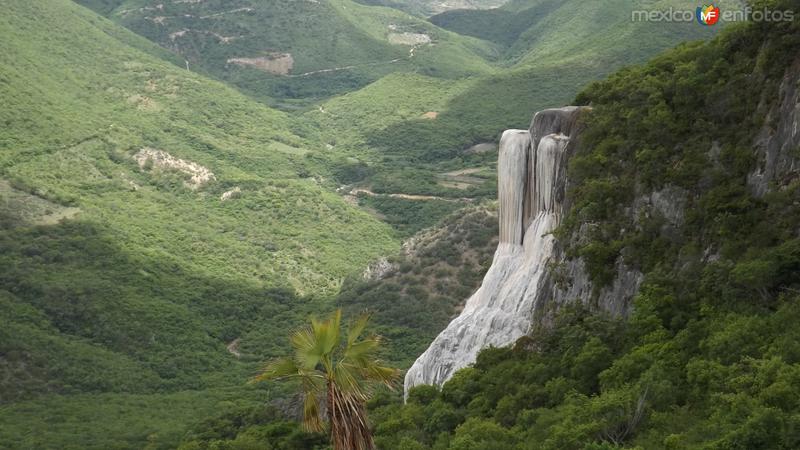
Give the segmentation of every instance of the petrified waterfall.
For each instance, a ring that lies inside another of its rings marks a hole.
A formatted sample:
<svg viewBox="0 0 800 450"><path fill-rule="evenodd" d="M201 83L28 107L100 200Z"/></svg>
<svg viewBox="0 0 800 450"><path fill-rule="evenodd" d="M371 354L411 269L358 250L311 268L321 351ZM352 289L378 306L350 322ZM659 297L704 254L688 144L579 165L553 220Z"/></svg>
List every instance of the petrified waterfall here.
<svg viewBox="0 0 800 450"><path fill-rule="evenodd" d="M491 266L485 276L481 286L468 300L462 313L447 326L407 372L405 379L405 389L421 384L441 385L451 377L454 372L474 362L479 350L491 346L499 347L509 345L530 331L537 311L547 302L548 262L553 255L556 242L551 233L558 225L562 215L565 183L565 166L580 109L576 106L542 111L535 115L530 130L506 130L500 141L498 160L498 184L500 241Z"/></svg>

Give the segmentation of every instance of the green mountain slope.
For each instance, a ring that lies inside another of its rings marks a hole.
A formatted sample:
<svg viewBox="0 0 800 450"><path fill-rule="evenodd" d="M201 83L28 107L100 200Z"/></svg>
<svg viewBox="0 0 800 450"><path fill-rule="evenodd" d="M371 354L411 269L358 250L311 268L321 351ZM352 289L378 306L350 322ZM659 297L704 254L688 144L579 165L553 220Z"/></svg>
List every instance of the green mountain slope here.
<svg viewBox="0 0 800 450"><path fill-rule="evenodd" d="M706 45L684 45L643 65L620 71L607 80L592 85L578 96L577 104L592 104L578 151L569 168L571 212L559 235L573 253L587 259L595 283L608 283L617 257L647 276L628 320L613 318L579 307L562 311L552 329L538 329L511 348L484 350L473 367L462 370L440 390L426 386L412 392L407 406L375 404L376 427L380 448L613 449L737 448L790 449L799 446L796 424L799 408L800 364L795 323L800 309L800 236L796 225L800 219L800 177L795 133L800 32L796 23L753 23L730 30ZM661 214L631 214L636 198L671 189L681 193L668 203L667 213L685 214L685 221L671 222ZM765 192L757 190L752 174L762 172L764 144L786 159ZM774 8L800 8L797 2L756 2Z"/></svg>
<svg viewBox="0 0 800 450"><path fill-rule="evenodd" d="M682 34L685 40L707 38L713 34L714 28L700 26L695 22L650 22L633 20L633 11L664 11L670 9L693 12L697 5L691 1L679 0L612 0L601 2L592 2L540 0L513 0L496 9L448 11L430 18L432 23L442 28L495 43L503 49L501 58L508 64L542 64L548 62L583 60L586 64L614 55L618 58L629 58L628 62L639 60L674 45L674 34ZM729 0L716 4L725 10L737 10L743 8L743 2L738 0ZM638 39L635 46L628 41L634 36L647 36L647 39Z"/></svg>
<svg viewBox="0 0 800 450"><path fill-rule="evenodd" d="M374 5L382 5L405 11L411 14L426 17L452 10L480 10L496 8L502 5L507 0L450 0L446 1L430 0L359 0L359 3Z"/></svg>
<svg viewBox="0 0 800 450"><path fill-rule="evenodd" d="M685 40L702 39L712 36L719 29L703 27L696 23L644 23L631 21L632 11L643 4L619 1L607 2L566 2L529 1L511 3L497 10L481 11L453 11L431 19L435 24L449 26L443 17L476 17L450 29L492 41L500 49L494 73L452 81L439 79L423 74L392 74L362 89L323 102L319 108L305 112L302 117L318 124L320 139L342 151L347 151L371 168L360 182L375 191L455 197L494 196L492 183L442 184L442 177L453 171L483 169L491 172L494 159L492 152L481 154L473 151L476 144L496 142L499 131L510 128L527 128L531 111L564 105L586 84L602 77L619 67L643 61L650 56ZM650 8L685 7L690 3L683 1L650 2Z"/></svg>
<svg viewBox="0 0 800 450"><path fill-rule="evenodd" d="M800 446L797 430L800 411L800 352L797 323L800 316L800 154L797 143L800 30L796 22L747 24L730 29L708 43L691 43L669 51L643 65L626 68L582 91L575 103L594 107L587 115L577 152L570 162L568 200L572 210L557 234L572 255L584 257L595 284L609 283L617 260L646 275L628 320L597 313L591 297L563 309L550 324L519 340L513 348L483 350L474 366L460 371L440 390L425 385L411 390L407 405L392 395L379 396L369 405L379 449L793 449ZM661 212L638 208L637 202L656 193L678 192ZM400 275L389 273L384 288L378 280L353 290L356 301L391 287ZM256 419L220 440L234 442L265 425ZM797 1L758 1L757 6L800 9ZM755 173L773 176L761 191ZM402 322L386 322L381 326L403 332ZM208 444L208 440L190 438L187 445ZM407 285L426 284L421 273L420 280L409 280Z"/></svg>
<svg viewBox="0 0 800 450"><path fill-rule="evenodd" d="M288 269L281 274L278 265L305 267L308 273L294 270L295 286L332 287L345 272L340 264L350 258L335 253L337 233L376 233L376 250L381 248L381 226L320 187L320 175L325 175L323 164L312 156L319 146L292 133L286 116L257 104L218 83L205 80L122 45L91 22L108 23L80 9L57 2L47 8L14 6L19 17L7 17L2 31L10 44L3 56L3 97L6 102L0 168L19 187L55 202L76 203L86 220L99 216L108 221L131 222L131 226L120 226L118 231L144 245L160 249L200 272L218 273L213 255L230 260L227 277L264 282L264 274L288 275ZM165 170L152 161L139 168L134 157L161 156L163 151L196 166ZM48 26L61 12L69 18L52 26L64 43L55 47L48 37L26 32L26 26ZM188 257L178 234L195 227L196 234L225 242L206 241ZM226 236L239 221L266 225L247 229L244 235ZM220 201L221 194L239 186L241 201ZM211 172L207 183L188 179L205 169ZM317 228L287 227L293 222L317 222ZM159 229L155 242L146 237L150 227ZM324 240L327 233L333 247L315 244ZM323 217L337 224L326 231ZM30 10L42 12L39 18L24 15ZM201 234L203 228L214 229L223 233ZM269 260L261 253L265 247L272 248ZM198 222L192 214L202 213L206 219ZM352 263L359 264L368 258L358 257ZM161 229L170 222L173 231ZM350 221L351 227L338 226ZM64 13L55 8L70 8Z"/></svg>
<svg viewBox="0 0 800 450"><path fill-rule="evenodd" d="M558 9L560 2L549 0L515 0L499 7L486 10L458 10L442 12L429 18L430 22L440 27L461 34L475 37L495 43L505 48L509 47L515 43L525 31L536 26L539 21L543 20L554 11Z"/></svg>
<svg viewBox="0 0 800 450"><path fill-rule="evenodd" d="M190 66L231 83L250 96L287 107L319 103L297 111L295 125L327 144L339 167L336 179L342 185L358 184L375 192L460 197L494 196L491 180L474 179L467 183L448 182L451 174L462 170L492 172L492 153L475 154L469 150L473 145L494 142L500 129L526 127L530 110L565 104L584 85L622 66L640 61L683 40L711 37L718 28L704 28L696 23L674 24L639 23L631 21L631 11L637 8L687 7L689 1L667 0L656 2L555 2L540 0L517 0L494 10L453 10L425 21L389 8L362 5L345 0L285 2L137 2L120 0L113 2L86 2L112 19L188 59ZM425 210L438 209L437 218L449 212L447 208L433 208L418 201L390 207L394 212L403 207L411 217ZM250 65L260 56L270 68L241 67L230 58L247 58ZM292 69L282 75L263 71L286 69L286 54L292 54ZM379 213L392 213L387 205L379 205ZM432 39L410 45L415 38Z"/></svg>
<svg viewBox="0 0 800 450"><path fill-rule="evenodd" d="M0 241L0 408L5 419L0 426L0 447L85 448L143 447L149 429L164 429L146 410L157 407L170 414L171 398L151 394L203 389L187 396L205 398L195 408L217 408L217 386L241 386L257 361L281 350L284 335L312 311L327 307L323 300L337 291L344 277L398 246L389 227L330 191L328 161L320 155L323 145L294 133L290 119L224 85L179 68L160 58L162 50L77 4L64 0L38 0L27 2L4 1L0 29L4 44L0 67L0 96L5 106L0 114ZM95 426L71 436L66 429L44 435L36 431L64 421L61 411L90 410L96 401L119 405L115 412L98 416ZM175 400L175 428L193 417L189 401ZM103 430L121 421L135 423L136 434L115 436ZM72 397L78 393L109 394L105 397ZM250 392L254 400L264 393Z"/></svg>
<svg viewBox="0 0 800 450"><path fill-rule="evenodd" d="M226 81L252 96L269 101L281 100L284 106L290 106L286 99L312 99L354 90L391 72L404 71L436 72L437 76L450 77L472 75L489 71L490 67L479 55L488 55L492 46L475 39L468 39L437 28L423 20L390 8L368 6L346 0L295 1L277 0L266 2L243 0L220 2L170 2L125 0L112 3L89 1L82 2L141 35L175 52L188 61L190 67Z"/></svg>

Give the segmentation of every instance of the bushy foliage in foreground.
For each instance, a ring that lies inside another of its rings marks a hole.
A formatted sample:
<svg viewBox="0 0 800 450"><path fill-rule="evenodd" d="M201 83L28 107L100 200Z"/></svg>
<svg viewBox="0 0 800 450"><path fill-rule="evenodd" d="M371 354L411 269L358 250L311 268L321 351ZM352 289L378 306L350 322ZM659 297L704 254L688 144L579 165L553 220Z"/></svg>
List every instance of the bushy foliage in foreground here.
<svg viewBox="0 0 800 450"><path fill-rule="evenodd" d="M691 448L792 449L800 445L800 436L797 432L800 388L800 361L797 343L798 333L790 325L800 318L800 298L785 296L758 307L718 308L714 291L698 298L694 314L684 314L686 322L676 328L667 310L674 307L676 288L654 281L646 286L636 305L638 309L627 323L575 310L562 313L553 331L537 333L518 342L514 349L493 349L482 352L475 366L458 372L441 390L426 386L413 389L407 405L374 403L377 441L385 449L431 448L436 449L532 449ZM702 308L716 312L699 313Z"/></svg>

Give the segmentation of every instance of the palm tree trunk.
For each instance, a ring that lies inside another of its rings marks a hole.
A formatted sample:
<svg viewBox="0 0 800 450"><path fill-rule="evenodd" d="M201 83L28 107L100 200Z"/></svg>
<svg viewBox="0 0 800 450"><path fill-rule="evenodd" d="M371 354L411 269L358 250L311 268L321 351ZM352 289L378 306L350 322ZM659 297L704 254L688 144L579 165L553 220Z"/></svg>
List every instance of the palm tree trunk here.
<svg viewBox="0 0 800 450"><path fill-rule="evenodd" d="M327 388L328 408L327 412L330 425L331 440L334 450L375 450L373 438L366 419L366 413L363 399L358 398L353 395L344 394L336 387L335 383L329 380Z"/></svg>

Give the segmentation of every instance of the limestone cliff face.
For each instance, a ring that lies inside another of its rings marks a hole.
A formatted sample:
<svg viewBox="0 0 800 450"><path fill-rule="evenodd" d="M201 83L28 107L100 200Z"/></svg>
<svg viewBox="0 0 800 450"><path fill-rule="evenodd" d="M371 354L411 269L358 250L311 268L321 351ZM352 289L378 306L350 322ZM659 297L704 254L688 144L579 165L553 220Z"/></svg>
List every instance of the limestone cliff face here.
<svg viewBox="0 0 800 450"><path fill-rule="evenodd" d="M508 346L529 332L533 326L546 317L544 313L562 303L590 296L592 287L581 260L566 260L563 250L551 233L558 226L565 211L566 171L568 159L574 153L580 130L580 118L583 108L566 107L542 111L535 115L529 130L507 130L501 138L498 160L498 185L500 240L493 262L480 287L467 302L464 309L433 342L407 373L405 380L406 389L419 384L444 384L457 370L472 364L481 349L491 346ZM612 312L625 313L629 299L638 288L642 276L620 266L620 277L614 284L600 293L601 305ZM566 275L571 281L565 285L556 282L556 275ZM556 274L554 266L565 272Z"/></svg>
<svg viewBox="0 0 800 450"><path fill-rule="evenodd" d="M754 145L758 166L748 177L748 183L753 194L760 197L767 193L771 188L785 186L792 180L800 176L800 164L797 151L800 145L800 58L797 58L785 74L779 89L779 102L773 104L767 113L765 124L756 138ZM761 105L766 105L768 99L763 99Z"/></svg>
<svg viewBox="0 0 800 450"><path fill-rule="evenodd" d="M567 107L542 111L535 115L529 130L509 130L504 133L499 146L498 175L500 242L482 285L467 302L464 311L441 333L408 371L405 381L406 390L418 384L442 385L458 370L473 363L480 350L490 346L508 346L535 327L549 325L554 312L567 303L582 301L592 308L625 317L644 277L641 272L626 265L622 256L614 263L615 279L605 287L593 286L582 258L568 258L564 248L580 248L583 240L592 234L594 224L586 223L560 243L551 234L570 208L566 194L569 188L566 167L580 140L582 107ZM800 57L784 73L777 100L766 94L759 107L767 119L752 143L757 163L746 182L754 196L761 197L771 191L784 189L800 177ZM632 227L641 227L640 218L659 216L662 220L661 236L680 238L686 205L693 194L676 186L666 185L655 191L646 191L638 185L634 200L622 210ZM711 163L717 165L721 147L715 142L707 155ZM702 256L706 262L719 258L712 247Z"/></svg>

